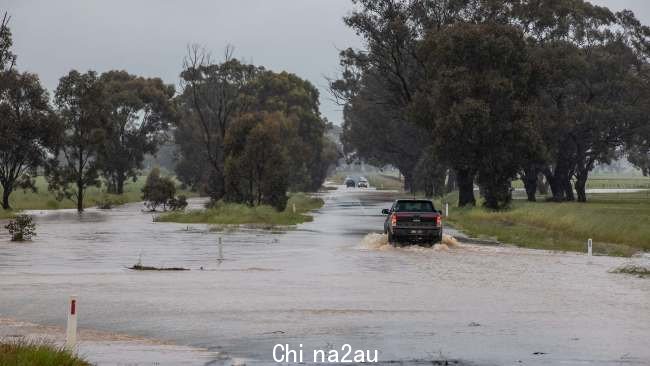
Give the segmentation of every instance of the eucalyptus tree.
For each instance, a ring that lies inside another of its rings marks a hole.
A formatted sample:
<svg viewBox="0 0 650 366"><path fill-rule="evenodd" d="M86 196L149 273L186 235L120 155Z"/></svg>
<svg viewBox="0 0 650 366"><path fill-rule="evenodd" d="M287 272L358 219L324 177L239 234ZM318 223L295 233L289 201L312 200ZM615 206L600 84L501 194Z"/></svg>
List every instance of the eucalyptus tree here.
<svg viewBox="0 0 650 366"><path fill-rule="evenodd" d="M57 199L67 198L75 202L80 213L84 210L85 191L90 186L100 186L101 182L99 178L100 169L99 154L110 133L110 125L107 117L108 105L103 85L94 71L89 71L83 74L73 69L68 75L61 78L55 93L55 102L58 114L63 126L63 134L57 143L56 156L52 158L46 167L46 176L51 190L57 193Z"/></svg>
<svg viewBox="0 0 650 366"><path fill-rule="evenodd" d="M122 194L124 190L124 185L127 179L136 179L143 166L143 162L146 154L155 154L161 144L167 140L167 132L174 117L174 111L172 99L176 93L173 85L165 85L160 78L144 78L129 74L124 71L109 71L101 75L100 80L106 96L107 112L106 118L110 125L106 139L102 145L98 157L101 170L111 193Z"/></svg>
<svg viewBox="0 0 650 366"><path fill-rule="evenodd" d="M21 188L36 190L35 179L37 172L37 168L43 165L47 158L51 155L61 129L50 107L48 93L41 85L37 76L29 73L22 73L12 70L0 73L0 184L3 190L2 199L2 208L10 210L10 196L14 190Z"/></svg>

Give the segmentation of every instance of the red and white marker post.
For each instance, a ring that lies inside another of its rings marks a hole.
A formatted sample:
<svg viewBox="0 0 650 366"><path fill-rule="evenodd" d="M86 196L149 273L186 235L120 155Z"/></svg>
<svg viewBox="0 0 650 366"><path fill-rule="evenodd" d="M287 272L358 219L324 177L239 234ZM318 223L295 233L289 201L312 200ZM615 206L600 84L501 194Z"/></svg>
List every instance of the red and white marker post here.
<svg viewBox="0 0 650 366"><path fill-rule="evenodd" d="M77 296L71 296L70 298L68 312L66 334L66 348L72 351L76 348L77 324Z"/></svg>

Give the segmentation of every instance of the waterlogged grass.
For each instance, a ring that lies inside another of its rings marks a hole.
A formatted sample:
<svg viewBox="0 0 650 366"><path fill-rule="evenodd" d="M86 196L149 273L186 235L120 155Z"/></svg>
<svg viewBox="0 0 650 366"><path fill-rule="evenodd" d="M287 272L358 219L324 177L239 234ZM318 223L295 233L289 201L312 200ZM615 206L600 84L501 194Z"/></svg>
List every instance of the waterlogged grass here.
<svg viewBox="0 0 650 366"><path fill-rule="evenodd" d="M10 204L14 211L27 210L27 209L36 210L70 209L76 207L76 202L68 199L64 199L60 201L56 200L56 195L48 190L48 185L44 177L37 177L36 182L37 191L33 192L30 190L24 191L20 189L13 192L10 198ZM84 207L90 207L101 206L105 203L109 203L111 207L121 205L128 203L142 201L142 189L146 180L146 176L141 176L134 183L132 180L126 181L123 195L107 194L105 187L89 187L85 192ZM0 208L0 218L11 216L13 214ZM190 197L196 195L189 192L184 191L176 193Z"/></svg>
<svg viewBox="0 0 650 366"><path fill-rule="evenodd" d="M629 264L616 269L617 270L611 271L614 273L625 274L637 276L643 278L650 278L650 267L645 267Z"/></svg>
<svg viewBox="0 0 650 366"><path fill-rule="evenodd" d="M472 236L493 238L501 242L529 248L566 251L585 252L588 238L594 239L594 253L616 256L629 256L641 251L650 251L650 196L646 193L623 193L619 194L590 194L588 203L563 203L515 201L511 210L503 212L491 212L480 207L474 208L452 208L448 222Z"/></svg>
<svg viewBox="0 0 650 366"><path fill-rule="evenodd" d="M171 222L188 224L195 223L199 223L219 225L233 225L262 224L278 226L286 226L309 222L313 220L312 216L307 215L308 212L322 207L324 203L322 199L309 196L301 193L291 195L285 210L280 212L269 206L260 206L252 207L242 204L236 204L219 202L215 207L203 210L196 210L184 212L173 212L162 215L158 221L165 222ZM293 209L294 205L296 209L294 214Z"/></svg>
<svg viewBox="0 0 650 366"><path fill-rule="evenodd" d="M16 212L14 211L8 210L4 210L0 208L0 220L7 219L14 217L16 214Z"/></svg>
<svg viewBox="0 0 650 366"><path fill-rule="evenodd" d="M11 342L9 343L0 343L0 366L90 366L91 364L66 350L49 344L40 343L18 342Z"/></svg>

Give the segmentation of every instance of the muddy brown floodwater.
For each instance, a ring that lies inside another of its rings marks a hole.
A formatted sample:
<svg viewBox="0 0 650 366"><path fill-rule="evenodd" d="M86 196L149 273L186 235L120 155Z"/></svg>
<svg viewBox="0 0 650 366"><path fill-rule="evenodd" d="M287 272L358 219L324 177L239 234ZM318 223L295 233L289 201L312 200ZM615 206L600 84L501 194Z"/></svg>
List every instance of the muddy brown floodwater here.
<svg viewBox="0 0 650 366"><path fill-rule="evenodd" d="M79 298L79 327L100 332L125 334L210 351L214 359L184 357L185 364L273 364L272 351L275 344L288 344L297 349L302 343L308 362L313 349L338 349L347 342L355 349L378 349L381 363L400 361L410 364L449 359L471 365L574 365L650 365L650 280L608 272L624 263L649 259L624 259L487 246L449 245L431 249L418 248L396 249L386 246L381 213L395 193L341 188L324 196L327 204L315 214L315 221L283 233L257 231L211 232L207 226L154 223L150 214L141 213L142 204L131 204L109 211L89 210L80 216L71 211L35 212L39 235L32 243L14 244L6 235L0 236L0 317L53 326L65 325L67 296L75 293ZM188 272L134 272L124 268L137 262L140 256L144 265L191 268ZM116 351L114 361L82 342L81 349L102 366L127 361ZM224 261L218 261L217 239L222 236ZM141 346L137 361L146 360L146 347Z"/></svg>

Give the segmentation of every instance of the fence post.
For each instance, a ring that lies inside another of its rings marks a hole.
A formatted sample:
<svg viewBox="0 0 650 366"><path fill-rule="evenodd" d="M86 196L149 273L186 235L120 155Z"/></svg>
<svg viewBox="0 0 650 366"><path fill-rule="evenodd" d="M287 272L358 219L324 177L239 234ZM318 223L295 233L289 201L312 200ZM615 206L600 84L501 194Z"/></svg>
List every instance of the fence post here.
<svg viewBox="0 0 650 366"><path fill-rule="evenodd" d="M219 237L218 240L218 260L219 262L223 261L223 252L222 237Z"/></svg>
<svg viewBox="0 0 650 366"><path fill-rule="evenodd" d="M70 296L69 307L68 312L66 334L66 348L71 351L74 351L76 346L77 328L77 296Z"/></svg>

